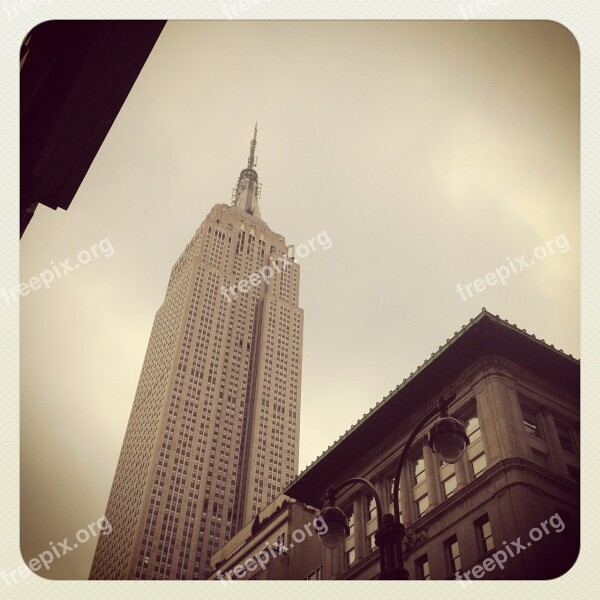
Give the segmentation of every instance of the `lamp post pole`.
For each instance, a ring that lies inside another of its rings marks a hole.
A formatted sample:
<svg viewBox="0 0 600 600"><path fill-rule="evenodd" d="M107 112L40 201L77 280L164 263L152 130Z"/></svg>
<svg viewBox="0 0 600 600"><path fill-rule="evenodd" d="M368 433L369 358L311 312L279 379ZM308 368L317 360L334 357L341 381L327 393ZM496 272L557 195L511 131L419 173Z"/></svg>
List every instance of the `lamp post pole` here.
<svg viewBox="0 0 600 600"><path fill-rule="evenodd" d="M444 400L440 400L435 408L432 408L419 422L415 427L404 446L402 453L396 467L393 490L393 500L394 518L396 522L399 522L400 509L399 508L399 497L400 477L410 449L413 443L415 438L428 421L433 418L436 414L447 415L447 405L456 397L454 395Z"/></svg>

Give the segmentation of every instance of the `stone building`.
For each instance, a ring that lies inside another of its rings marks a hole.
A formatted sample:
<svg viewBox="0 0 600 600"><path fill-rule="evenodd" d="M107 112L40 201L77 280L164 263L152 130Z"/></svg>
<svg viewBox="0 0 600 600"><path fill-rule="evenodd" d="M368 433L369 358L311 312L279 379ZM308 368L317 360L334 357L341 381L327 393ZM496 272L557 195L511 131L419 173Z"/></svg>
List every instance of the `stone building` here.
<svg viewBox="0 0 600 600"><path fill-rule="evenodd" d="M208 579L225 582L240 580L284 580L321 579L321 543L317 534L324 529L324 524L318 516L319 510L281 495L250 522L233 538L213 555L211 565L213 572Z"/></svg>
<svg viewBox="0 0 600 600"><path fill-rule="evenodd" d="M302 502L321 508L327 487L353 477L365 477L374 484L386 510L393 512L391 493L396 462L410 433L439 397L457 394L449 408L451 414L464 422L469 440L465 454L456 465L442 464L425 442L426 426L412 447L400 481L401 520L406 527L404 563L411 579L457 579L467 587L475 579L548 579L561 575L575 562L579 546L579 361L483 309L479 314L306 469L283 492ZM375 503L365 487L351 487L340 493L337 502L349 518L350 533L342 547L335 550L321 548L321 572L323 579L377 579L379 571L378 551L374 536L377 526Z"/></svg>

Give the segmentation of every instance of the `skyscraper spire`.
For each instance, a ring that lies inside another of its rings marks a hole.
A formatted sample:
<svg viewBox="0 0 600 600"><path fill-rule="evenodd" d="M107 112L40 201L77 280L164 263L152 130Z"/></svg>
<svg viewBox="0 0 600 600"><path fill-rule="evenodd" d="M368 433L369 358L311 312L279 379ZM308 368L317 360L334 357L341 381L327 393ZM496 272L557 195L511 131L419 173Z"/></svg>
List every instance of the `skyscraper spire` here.
<svg viewBox="0 0 600 600"><path fill-rule="evenodd" d="M256 165L256 161L255 152L257 141L257 123L255 123L254 137L250 144L250 154L248 160L248 168L253 169Z"/></svg>
<svg viewBox="0 0 600 600"><path fill-rule="evenodd" d="M254 136L250 144L250 153L248 159L248 165L246 169L242 170L238 179L233 199L233 204L246 212L261 219L258 203L260 189L260 185L258 181L258 176L254 168L256 165L257 126L255 123Z"/></svg>

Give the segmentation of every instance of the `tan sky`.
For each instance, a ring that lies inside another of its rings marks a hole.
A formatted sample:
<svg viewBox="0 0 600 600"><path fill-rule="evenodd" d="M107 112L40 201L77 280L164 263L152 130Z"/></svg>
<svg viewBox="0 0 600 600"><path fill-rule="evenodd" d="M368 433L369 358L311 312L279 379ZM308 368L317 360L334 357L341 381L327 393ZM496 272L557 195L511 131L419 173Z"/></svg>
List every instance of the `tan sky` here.
<svg viewBox="0 0 600 600"><path fill-rule="evenodd" d="M95 259L21 299L22 438L22 551L30 559L103 515L155 312L161 304L173 264L214 203L229 202L236 177L245 164L254 122L259 123L258 172L263 185L261 216L290 243L301 244L325 229L334 244L301 260L301 305L305 311L300 450L300 466L304 468L483 307L579 357L579 49L571 33L554 22L172 22L167 25L68 212L39 208L21 242L21 282L44 271L107 238L115 254ZM556 239L554 253L498 284L463 300L456 289L522 257L531 260L535 248ZM54 563L47 577L86 578L95 544L93 539Z"/></svg>

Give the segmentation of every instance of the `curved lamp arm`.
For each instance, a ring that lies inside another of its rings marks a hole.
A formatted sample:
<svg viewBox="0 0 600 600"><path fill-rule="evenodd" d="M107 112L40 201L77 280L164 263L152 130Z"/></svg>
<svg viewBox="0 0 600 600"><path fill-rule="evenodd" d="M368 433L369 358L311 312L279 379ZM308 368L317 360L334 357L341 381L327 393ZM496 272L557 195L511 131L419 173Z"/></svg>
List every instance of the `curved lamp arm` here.
<svg viewBox="0 0 600 600"><path fill-rule="evenodd" d="M381 501L377 492L376 489L371 482L366 479L358 477L351 478L335 486L331 486L328 490L326 498L333 505L335 501L336 494L342 489L356 483L359 483L368 487L372 493L376 503L376 506L378 529L383 525L383 513Z"/></svg>
<svg viewBox="0 0 600 600"><path fill-rule="evenodd" d="M399 490L400 476L408 454L415 438L419 432L429 420L439 413L443 414L447 413L447 405L455 398L456 394L455 394L444 400L440 400L435 407L428 412L415 427L404 446L403 450L396 468L393 491L393 505L395 522L400 523Z"/></svg>

